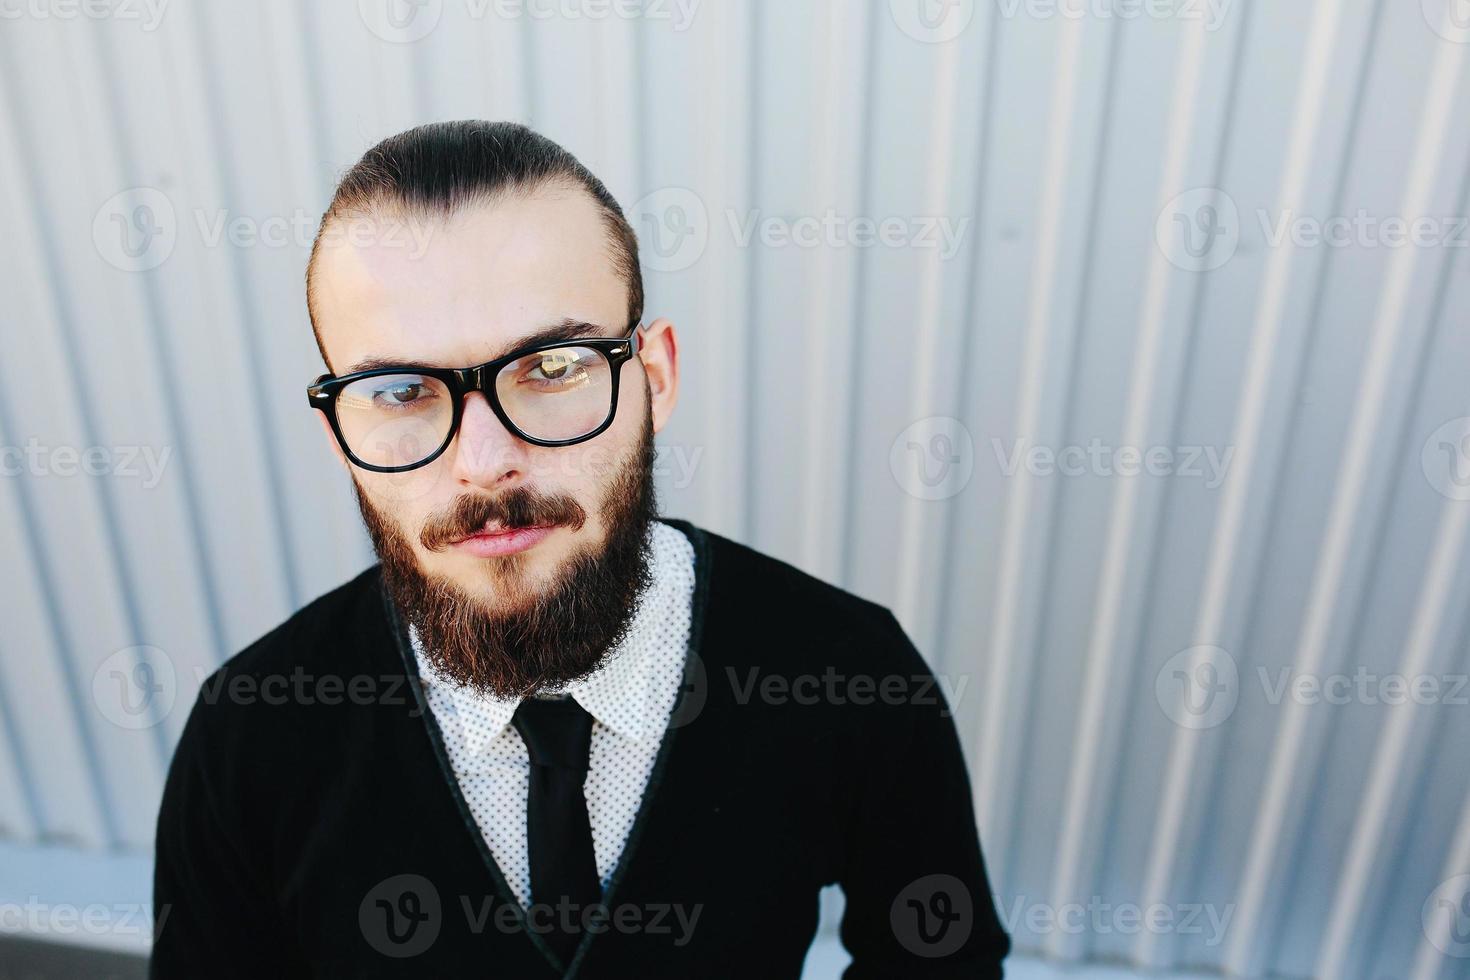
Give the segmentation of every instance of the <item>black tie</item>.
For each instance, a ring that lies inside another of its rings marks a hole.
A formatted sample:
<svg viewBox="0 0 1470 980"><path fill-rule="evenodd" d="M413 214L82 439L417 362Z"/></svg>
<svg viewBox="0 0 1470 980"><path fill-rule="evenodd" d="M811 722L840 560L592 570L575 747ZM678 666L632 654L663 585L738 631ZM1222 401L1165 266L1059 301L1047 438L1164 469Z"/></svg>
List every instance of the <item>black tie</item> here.
<svg viewBox="0 0 1470 980"><path fill-rule="evenodd" d="M584 911L601 900L601 890L583 785L589 766L592 716L572 698L549 699L528 696L518 707L511 721L527 746L531 763L527 816L527 831L532 903L553 907L532 920L537 925L554 924L545 938L567 964L580 939ZM567 915L556 907L565 902L571 907Z"/></svg>

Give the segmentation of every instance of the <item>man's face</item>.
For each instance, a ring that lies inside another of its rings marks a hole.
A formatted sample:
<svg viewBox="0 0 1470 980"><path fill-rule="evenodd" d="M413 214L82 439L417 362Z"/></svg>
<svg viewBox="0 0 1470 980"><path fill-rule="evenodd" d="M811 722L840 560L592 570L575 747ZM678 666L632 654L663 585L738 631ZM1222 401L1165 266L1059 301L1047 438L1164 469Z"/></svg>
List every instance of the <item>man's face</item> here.
<svg viewBox="0 0 1470 980"><path fill-rule="evenodd" d="M423 467L393 475L349 467L387 574L398 568L415 579L415 591L453 592L456 618L466 609L479 617L520 613L541 623L558 593L575 571L616 549L616 521L640 521L650 505L648 442L673 406L673 330L661 320L648 331L655 338L640 356L622 365L615 420L605 432L573 447L538 447L516 437L501 424L480 392L466 396L459 431L444 453ZM593 200L582 191L556 187L478 207L407 236L393 216L354 225L352 233L326 237L317 258L314 301L317 327L332 371L341 376L373 363L453 367L477 365L541 339L538 334L571 321L593 325L583 336L621 337L628 326L628 287L613 265L607 228ZM532 533L504 534L506 527L531 522L542 525Z"/></svg>
<svg viewBox="0 0 1470 980"><path fill-rule="evenodd" d="M330 239L318 257L316 304L318 328L334 374L346 374L371 360L449 367L473 366L508 352L540 331L569 319L599 326L598 335L613 337L625 332L628 288L613 268L605 226L591 198L578 191L554 188L468 211L418 232L428 239L421 255L411 235L389 233L392 221L382 221L383 235L353 234ZM573 554L606 539L600 511L605 482L635 447L650 410L637 360L624 365L614 425L594 439L572 447L542 448L517 439L498 421L481 393L468 396L457 437L442 456L418 470L385 475L352 467L352 474L367 502L404 532L422 569L487 600L504 597L508 587L545 585ZM443 530L431 551L421 539L424 528L443 524L459 499L469 496L495 497L519 488L575 500L587 517L582 527L557 526L510 562L485 558L494 545L483 541L449 542L455 532Z"/></svg>

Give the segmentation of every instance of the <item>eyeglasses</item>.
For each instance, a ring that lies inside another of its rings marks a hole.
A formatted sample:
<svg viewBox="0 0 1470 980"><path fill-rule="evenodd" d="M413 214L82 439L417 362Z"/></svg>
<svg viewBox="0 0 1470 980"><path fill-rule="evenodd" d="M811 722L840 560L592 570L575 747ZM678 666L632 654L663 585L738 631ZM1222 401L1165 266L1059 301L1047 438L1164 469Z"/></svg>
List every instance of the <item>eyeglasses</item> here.
<svg viewBox="0 0 1470 980"><path fill-rule="evenodd" d="M337 377L326 373L307 387L310 406L324 413L340 446L352 463L370 472L401 473L430 463L446 450L459 428L466 394L481 391L500 422L517 437L537 446L558 447L574 445L597 436L612 424L617 406L621 366L639 351L641 337L636 322L627 336L548 341L530 345L483 364L467 368L381 367Z"/></svg>

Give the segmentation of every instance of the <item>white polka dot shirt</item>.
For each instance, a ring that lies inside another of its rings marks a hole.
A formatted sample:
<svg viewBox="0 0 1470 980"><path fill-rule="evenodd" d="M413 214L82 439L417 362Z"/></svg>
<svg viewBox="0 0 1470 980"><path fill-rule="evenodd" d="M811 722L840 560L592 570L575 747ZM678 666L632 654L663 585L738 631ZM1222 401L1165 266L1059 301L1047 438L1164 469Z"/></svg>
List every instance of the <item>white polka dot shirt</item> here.
<svg viewBox="0 0 1470 980"><path fill-rule="evenodd" d="M626 637L594 674L564 688L593 718L589 772L584 785L598 871L604 888L616 867L637 814L680 686L690 632L695 575L693 547L681 531L657 520L651 529L653 583L642 597ZM530 904L530 871L526 830L530 766L527 749L511 721L519 700L495 700L439 678L426 660L415 630L409 630L427 700L441 731L460 789L500 870L524 907Z"/></svg>

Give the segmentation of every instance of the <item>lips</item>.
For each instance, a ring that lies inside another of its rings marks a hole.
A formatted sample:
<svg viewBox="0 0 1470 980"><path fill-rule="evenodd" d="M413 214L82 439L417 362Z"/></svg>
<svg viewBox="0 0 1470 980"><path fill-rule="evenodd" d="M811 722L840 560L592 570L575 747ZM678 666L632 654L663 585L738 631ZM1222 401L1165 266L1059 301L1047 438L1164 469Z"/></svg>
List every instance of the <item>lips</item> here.
<svg viewBox="0 0 1470 980"><path fill-rule="evenodd" d="M538 525L523 527L507 528L493 521L475 533L452 542L451 548L479 557L494 557L527 550L545 538L554 529L554 525Z"/></svg>
<svg viewBox="0 0 1470 980"><path fill-rule="evenodd" d="M474 537L492 537L522 531L550 527L544 524L513 527L508 527L496 521L486 522L482 528L453 542L456 544Z"/></svg>

